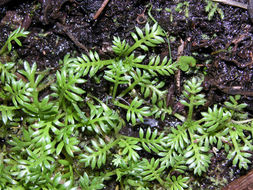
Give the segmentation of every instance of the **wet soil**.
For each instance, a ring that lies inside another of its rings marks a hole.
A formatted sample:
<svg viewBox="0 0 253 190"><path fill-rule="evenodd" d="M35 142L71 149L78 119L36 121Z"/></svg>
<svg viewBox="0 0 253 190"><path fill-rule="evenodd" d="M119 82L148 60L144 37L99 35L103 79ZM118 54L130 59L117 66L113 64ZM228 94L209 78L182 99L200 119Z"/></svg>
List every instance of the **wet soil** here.
<svg viewBox="0 0 253 190"><path fill-rule="evenodd" d="M22 40L23 47L15 46L16 53L22 60L26 60L30 63L35 62L41 70L48 68L57 68L59 60L69 53L73 55L79 55L90 50L95 50L100 54L102 59L110 57L112 53L110 48L113 36L118 36L122 39L131 40L130 32L134 30L135 26L143 27L146 20L151 20L147 13L152 4L151 14L168 34L170 38L171 55L174 61L181 55L189 55L194 56L201 71L205 71L206 75L204 87L209 106L218 103L222 104L231 95L242 94L242 102L248 103L247 111L253 115L253 25L246 10L225 5L218 5L224 12L224 20L217 13L210 21L205 10L206 4L204 0L189 0L189 14L186 18L185 11L179 12L175 10L178 3L185 1L179 0L127 0L123 1L111 0L97 20L92 19L104 0L12 0L6 1L0 0L0 45L5 42L10 32L21 25L30 32L29 36ZM246 172L232 167L232 163L226 160L225 154L221 151L215 157L206 175L198 179L193 189L218 189ZM165 44L158 48L162 56L169 56L168 46ZM94 85L96 93L103 93L106 89ZM181 85L188 76L181 72ZM133 135L136 131L127 131L121 131L126 134ZM228 176L225 180L222 176ZM14 54L9 59L13 59Z"/></svg>

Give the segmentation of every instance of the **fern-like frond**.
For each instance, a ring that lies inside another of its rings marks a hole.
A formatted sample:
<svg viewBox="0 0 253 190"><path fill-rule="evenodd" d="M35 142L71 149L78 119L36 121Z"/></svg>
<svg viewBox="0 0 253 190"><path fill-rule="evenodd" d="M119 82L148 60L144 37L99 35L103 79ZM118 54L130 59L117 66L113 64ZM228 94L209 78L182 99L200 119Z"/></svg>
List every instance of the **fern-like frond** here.
<svg viewBox="0 0 253 190"><path fill-rule="evenodd" d="M15 186L19 185L18 184L18 180L17 182L12 175L11 169L12 171L12 165L15 165L16 163L16 162L10 159L4 159L4 158L6 155L2 152L1 151L0 158L0 188L1 190L6 188L7 184L11 184Z"/></svg>
<svg viewBox="0 0 253 190"><path fill-rule="evenodd" d="M158 159L155 160L153 157L150 161L150 163L147 159L143 159L143 161L139 164L139 168L142 169L140 175L143 176L143 180L147 181L151 181L156 180L161 184L162 184L163 186L164 182L161 177L162 173L165 169L167 167L163 166L160 166L160 160Z"/></svg>
<svg viewBox="0 0 253 190"><path fill-rule="evenodd" d="M54 117L57 112L58 108L54 103L49 101L49 96L46 96L46 97L41 100L43 101L38 101L30 103L24 102L22 106L24 107L23 111L31 116L31 117L43 119L48 119L52 117Z"/></svg>
<svg viewBox="0 0 253 190"><path fill-rule="evenodd" d="M139 131L139 135L140 141L142 145L142 146L146 151L150 153L151 151L151 150L156 153L158 153L165 150L166 142L167 138L166 137L165 138L163 133L159 135L158 136L158 132L156 129L153 133L149 127L146 133L145 138L144 136L144 132L142 128Z"/></svg>
<svg viewBox="0 0 253 190"><path fill-rule="evenodd" d="M31 142L32 139L30 135L31 135L29 131L24 129L22 129L23 136L22 137L18 137L14 136L8 143L12 146L11 150L15 152L20 152L22 156L24 153L25 155L25 148L29 147L32 143Z"/></svg>
<svg viewBox="0 0 253 190"><path fill-rule="evenodd" d="M231 101L227 101L224 103L227 109L229 109L230 113L232 114L232 118L235 119L239 119L243 120L249 117L248 116L247 112L246 111L245 113L243 109L247 107L248 105L245 103L238 103L238 101L239 101L241 97L240 95L235 95L237 96L232 97L234 96L229 96L229 100Z"/></svg>
<svg viewBox="0 0 253 190"><path fill-rule="evenodd" d="M133 90L136 85L142 85L149 84L151 83L150 79L151 81L151 75L147 72L144 70L142 71L138 68L134 69L133 67L130 72L129 73L129 74L132 78L134 81L130 83L128 88L123 91L119 96L119 97L123 97L125 95L130 91Z"/></svg>
<svg viewBox="0 0 253 190"><path fill-rule="evenodd" d="M35 63L34 63L31 68L29 64L26 60L24 63L24 70L19 70L18 72L27 78L30 83L30 87L33 88L33 92L36 91L37 91L37 87L38 87L40 82L43 80L44 76L45 75L40 74L36 75L37 68L37 64Z"/></svg>
<svg viewBox="0 0 253 190"><path fill-rule="evenodd" d="M63 175L60 176L63 178L63 181L68 180L65 185L70 184L67 186L71 186L73 182L74 175L73 168L73 161L69 159L68 160L64 159L59 159L58 161L62 166L63 167L62 171L61 171Z"/></svg>
<svg viewBox="0 0 253 190"><path fill-rule="evenodd" d="M228 142L231 142L233 145L233 147L227 147L227 152L229 149L229 152L227 156L228 159L233 159L233 165L237 165L237 163L240 169L242 168L247 169L248 169L248 167L251 162L249 158L253 155L248 152L251 150L253 150L252 140L251 142L247 142L247 138L244 135L243 130L241 127L241 125L232 125L230 130L229 133L229 137ZM244 145L241 144L243 140L244 144Z"/></svg>
<svg viewBox="0 0 253 190"><path fill-rule="evenodd" d="M19 70L18 72L28 79L29 88L22 82L13 82L14 91L11 93L16 96L14 96L15 100L13 98L13 101L15 105L17 103L14 101L18 101L18 103L22 104L23 111L35 118L46 119L53 116L57 113L57 107L54 103L50 102L49 101L49 96L44 97L42 100L39 100L39 91L38 89L44 77L44 75L40 74L36 74L37 68L37 66L35 62L31 67L28 62L24 61L24 70ZM15 91L23 89L22 90L21 92L15 92ZM30 102L22 100L28 100L28 98L29 98ZM29 97L25 98L28 94L31 98ZM27 92L26 96L24 93ZM19 94L17 96L17 93L21 93ZM24 85L24 88L21 87Z"/></svg>
<svg viewBox="0 0 253 190"><path fill-rule="evenodd" d="M216 2L211 1L213 0L205 0L206 4L205 9L206 12L208 12L208 20L211 20L216 12L217 12L222 20L224 17L224 13L222 9L218 7L218 3Z"/></svg>
<svg viewBox="0 0 253 190"><path fill-rule="evenodd" d="M171 165L172 169L171 168L171 172L175 171L180 173L183 174L188 168L187 164L186 166L186 161L185 156L184 158L181 154L180 156L177 156L174 158L175 160L174 164Z"/></svg>
<svg viewBox="0 0 253 190"><path fill-rule="evenodd" d="M14 112L17 108L14 106L12 106L0 105L0 110L1 116L0 116L2 121L3 121L4 124L7 124L8 121L12 121L15 114Z"/></svg>
<svg viewBox="0 0 253 190"><path fill-rule="evenodd" d="M208 109L208 114L207 112L203 112L201 113L203 117L202 119L205 123L204 122L203 127L207 128L207 132L217 132L218 130L222 130L226 125L229 119L231 119L231 115L229 111L224 112L223 108L220 107L218 110L217 105L214 105L213 109L209 108Z"/></svg>
<svg viewBox="0 0 253 190"><path fill-rule="evenodd" d="M175 150L171 148L169 148L165 151L162 151L157 154L163 158L160 158L161 164L161 165L166 167L167 168L171 166L174 166L177 161L177 159L176 159L178 156Z"/></svg>
<svg viewBox="0 0 253 190"><path fill-rule="evenodd" d="M214 132L220 130L224 127L226 126L227 121L231 118L231 114L228 111L226 112L223 111L223 108L217 108L217 105L214 105L213 109L209 108L208 109L208 113L204 112L203 112L200 114L204 117L202 119L205 123L202 125L207 128L207 132Z"/></svg>
<svg viewBox="0 0 253 190"><path fill-rule="evenodd" d="M196 143L191 143L187 148L184 155L186 159L187 159L186 164L189 165L189 168L194 170L194 174L198 174L200 177L204 171L205 173L209 165L211 156L208 152L210 148L205 146L201 146L200 144Z"/></svg>
<svg viewBox="0 0 253 190"><path fill-rule="evenodd" d="M90 51L88 55L82 54L82 56L77 58L69 63L68 66L68 67L73 69L75 73L80 73L81 76L86 76L88 73L90 77L93 77L96 73L97 71L103 67L112 63L112 60L100 60L98 53Z"/></svg>
<svg viewBox="0 0 253 190"><path fill-rule="evenodd" d="M32 142L36 148L43 147L41 146L45 146L50 143L51 143L52 140L50 135L49 134L50 131L53 130L54 130L55 126L54 127L53 121L44 121L42 120L36 123L31 126L34 130L34 131L32 134L31 132Z"/></svg>
<svg viewBox="0 0 253 190"><path fill-rule="evenodd" d="M87 102L88 105L90 109L90 112L89 117L87 121L82 124L84 125L83 127L88 129L89 131L93 131L97 133L97 134L108 133L112 130L110 129L114 129L116 130L120 121L119 120L119 116L116 112L105 105L94 105L91 103Z"/></svg>
<svg viewBox="0 0 253 190"><path fill-rule="evenodd" d="M56 84L52 85L51 88L55 93L52 94L52 96L59 98L60 105L65 103L63 102L65 101L76 102L81 101L83 100L81 96L85 91L79 87L75 86L78 84L81 84L85 82L85 80L81 78L81 77L80 73L78 73L74 74L74 71L71 69L67 71L66 68L64 68L60 71L62 72L57 71L56 76L57 79Z"/></svg>
<svg viewBox="0 0 253 190"><path fill-rule="evenodd" d="M185 97L189 99L191 94L194 95L198 95L196 94L200 93L203 88L202 86L201 88L202 81L201 81L198 79L194 77L193 79L192 77L192 80L187 81L185 85L184 84L184 89L183 94ZM203 97L200 98L203 99ZM197 98L196 98L197 100L199 99ZM198 105L197 103L196 105Z"/></svg>
<svg viewBox="0 0 253 190"><path fill-rule="evenodd" d="M101 138L100 137L97 141L96 139L91 140L92 148L88 146L86 146L84 147L85 153L80 155L80 162L83 163L84 163L85 167L91 166L90 167L93 169L97 167L98 168L99 168L106 163L107 155L112 147L114 146L116 142L112 141L108 142L106 142Z"/></svg>
<svg viewBox="0 0 253 190"><path fill-rule="evenodd" d="M67 180L65 176L66 172L65 174L63 174L59 172L55 174L48 173L46 176L45 174L46 180L45 180L47 183L41 185L45 188L43 189L55 189L59 190L72 189L76 189L76 187L73 187L73 180ZM66 161L65 159L64 161Z"/></svg>
<svg viewBox="0 0 253 190"><path fill-rule="evenodd" d="M55 138L58 143L56 150L56 154L60 154L63 148L65 149L69 156L74 157L74 153L79 152L80 150L80 149L77 145L79 144L79 140L74 136L73 135L74 131L76 130L77 126L72 124L67 125L67 126L62 123L61 123L58 121L53 122L60 127L62 127L58 129L56 128L55 127L54 132L56 135L56 137Z"/></svg>
<svg viewBox="0 0 253 190"><path fill-rule="evenodd" d="M146 51L148 51L148 47L154 47L158 45L159 44L164 43L164 39L161 37L165 35L163 32L162 28L157 24L159 23L155 23L151 28L148 22L145 26L144 31L144 33L140 28L136 27L136 33L131 33L132 36L135 41L135 44L129 48L127 52L126 51L126 55L130 55L135 49L140 47L142 49Z"/></svg>
<svg viewBox="0 0 253 190"><path fill-rule="evenodd" d="M184 88L183 95L189 100L181 100L180 102L184 105L190 108L189 109L187 120L190 121L192 120L193 112L194 107L201 106L199 105L204 105L205 101L204 96L203 94L198 94L201 92L202 88L201 86L202 82L200 79L194 77L192 80L187 81L185 85L184 84Z"/></svg>
<svg viewBox="0 0 253 190"><path fill-rule="evenodd" d="M219 131L212 133L206 131L207 128L204 128L200 127L196 130L202 135L195 135L195 137L199 139L203 145L204 144L206 146L215 146L218 148L216 149L221 149L221 148L227 140L226 136L228 135L229 131L230 130L228 126L221 131ZM226 144L225 145L226 147Z"/></svg>
<svg viewBox="0 0 253 190"><path fill-rule="evenodd" d="M137 98L136 96L129 106L127 105L125 105L117 101L114 102L114 104L127 110L127 114L126 117L127 121L130 121L131 119L132 124L135 125L137 121L137 117L141 122L144 122L144 120L143 116L147 117L153 114L151 112L149 107L146 106L142 107L144 100L138 100L138 96Z"/></svg>
<svg viewBox="0 0 253 190"><path fill-rule="evenodd" d="M22 44L20 40L17 38L24 37L28 37L26 36L30 33L28 31L24 31L24 28L19 27L15 30L9 35L7 40L4 45L1 49L0 51L0 55L1 55L7 51L8 48L8 52L10 52L12 48L12 41L14 41L20 46L22 46Z"/></svg>
<svg viewBox="0 0 253 190"><path fill-rule="evenodd" d="M36 63L34 63L31 68L29 64L29 63L25 61L24 64L24 70L20 70L19 73L26 77L28 79L29 83L29 92L31 93L32 97L32 101L30 102L23 102L22 106L24 107L24 111L31 116L37 118L35 117L42 119L47 119L50 117L54 116L57 112L57 106L53 105L55 104L51 102L49 102L49 96L44 97L41 102L39 99L39 93L38 88L44 77L44 75L40 74L36 74L37 67Z"/></svg>
<svg viewBox="0 0 253 190"><path fill-rule="evenodd" d="M32 93L31 95L32 89L29 85L31 84L25 82L21 80L15 81L17 80L13 79L12 78L10 86L9 84L6 84L4 87L4 89L8 94L12 100L13 104L18 108L20 104L21 106L25 103L23 102L29 102L31 101Z"/></svg>
<svg viewBox="0 0 253 190"><path fill-rule="evenodd" d="M165 82L159 82L159 80L158 79L154 79L151 83L147 84L140 84L141 88L141 92L144 96L144 98L150 97L151 95L151 100L152 104L154 104L158 101L156 100L163 100L167 93L167 90L161 90L161 88L163 88L165 84Z"/></svg>
<svg viewBox="0 0 253 190"><path fill-rule="evenodd" d="M127 183L131 186L129 187L130 186L126 186L127 188L131 188L131 187L137 190L150 190L150 188L145 186L148 186L145 184L146 183L140 180L132 179L127 179Z"/></svg>
<svg viewBox="0 0 253 190"><path fill-rule="evenodd" d="M119 57L126 56L126 53L130 46L129 45L126 41L126 40L121 41L119 37L113 37L113 43L114 45L112 47L113 50Z"/></svg>
<svg viewBox="0 0 253 190"><path fill-rule="evenodd" d="M1 82L3 83L8 82L6 83L10 83L11 80L16 78L16 75L10 71L12 70L10 69L13 69L15 64L16 63L10 62L6 62L8 63L2 64L0 61L0 66L1 78Z"/></svg>
<svg viewBox="0 0 253 190"><path fill-rule="evenodd" d="M126 156L127 158L127 160L132 160L136 162L137 162L137 161L140 157L138 153L136 151L143 149L141 147L137 145L139 143L138 139L130 138L125 137L125 138L120 140L118 144L119 146L122 150L121 152L122 156Z"/></svg>
<svg viewBox="0 0 253 190"><path fill-rule="evenodd" d="M131 62L129 58L129 62L132 67L135 67L147 70L152 76L157 76L157 73L164 76L169 76L175 73L173 72L176 71L178 66L177 62L172 63L172 60L167 58L168 57L164 57L162 61L160 58L160 56L154 56L156 57L152 57L147 65L143 64L139 64L142 62L140 60L132 59L131 58ZM132 56L131 54L130 58ZM142 56L141 58L143 59Z"/></svg>
<svg viewBox="0 0 253 190"><path fill-rule="evenodd" d="M79 183L82 188L82 189L89 190L97 190L102 189L106 186L103 184L104 178L100 176L96 177L98 176L93 177L89 176L88 175L85 171L83 175L83 176L80 177Z"/></svg>
<svg viewBox="0 0 253 190"><path fill-rule="evenodd" d="M232 162L234 166L238 164L239 168L241 169L243 168L247 170L249 166L250 162L251 164L250 157L253 155L249 153L248 154L249 149L247 147L243 147L242 146L238 147L234 150L230 152L229 153L227 157L229 159L233 159L233 162Z"/></svg>
<svg viewBox="0 0 253 190"><path fill-rule="evenodd" d="M181 175L177 176L179 177L173 176L170 177L169 175L166 179L166 184L165 186L170 189L173 190L182 190L188 188L187 182L189 179L189 177L184 177Z"/></svg>
<svg viewBox="0 0 253 190"><path fill-rule="evenodd" d="M165 98L161 100L160 100L155 104L157 105L153 105L152 110L152 112L155 118L159 118L163 121L165 119L166 115L171 115L172 113L172 108L167 106L166 104L166 100Z"/></svg>
<svg viewBox="0 0 253 190"><path fill-rule="evenodd" d="M177 127L178 128L171 128L171 132L172 133L168 134L168 146L169 146L177 151L181 149L182 151L190 142L185 126L185 125L180 126L179 124Z"/></svg>
<svg viewBox="0 0 253 190"><path fill-rule="evenodd" d="M44 173L48 173L51 169L55 169L55 160L47 151L47 147L45 147L43 152L39 149L36 149L33 151L28 148L25 149L25 151L28 156L29 157L25 160L21 159L19 160L15 160L18 162L16 171L12 172L13 177L14 176L22 182L23 180L24 185L29 185L34 186L38 184L36 183L45 183L45 177Z"/></svg>
<svg viewBox="0 0 253 190"><path fill-rule="evenodd" d="M117 89L120 84L127 84L130 80L131 77L128 75L126 75L126 72L128 72L128 70L127 68L123 66L122 60L121 60L117 62L113 62L111 65L107 66L108 70L105 71L105 75L104 78L109 81L113 83L114 83L114 85L112 97L114 98L116 97Z"/></svg>

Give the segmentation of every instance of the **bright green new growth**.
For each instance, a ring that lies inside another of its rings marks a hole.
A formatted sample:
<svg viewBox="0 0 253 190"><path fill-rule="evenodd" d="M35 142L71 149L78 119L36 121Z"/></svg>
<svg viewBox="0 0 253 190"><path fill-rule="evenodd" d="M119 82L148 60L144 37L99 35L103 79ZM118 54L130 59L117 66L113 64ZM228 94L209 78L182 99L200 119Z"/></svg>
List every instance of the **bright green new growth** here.
<svg viewBox="0 0 253 190"><path fill-rule="evenodd" d="M3 53L10 52L12 49L12 43L10 42L14 41L20 46L22 46L22 44L20 40L17 38L24 37L28 37L26 36L30 33L26 31L24 31L24 28L18 27L17 29L10 34L7 40L0 50L0 55L5 54Z"/></svg>
<svg viewBox="0 0 253 190"><path fill-rule="evenodd" d="M0 121L3 138L9 133L8 140L11 151L7 151L5 146L1 147L0 160L0 189L14 188L27 189L103 189L107 180L115 180L121 189L135 189L144 190L157 188L170 189L183 189L188 187L189 179L187 172L193 172L198 175L202 175L208 168L212 154L213 146L219 150L223 148L228 152L228 159L232 159L234 164L247 169L250 155L247 151L253 149L251 136L253 132L252 127L243 121L247 119L247 115L242 113L246 105L238 103L239 97L230 97L230 101L225 103L224 107L215 106L202 113L202 118L198 120L194 117L197 108L205 103L205 97L201 93L201 80L196 78L186 81L181 102L189 110L186 121L175 127L170 127L169 134L161 133L150 124L156 118L164 119L173 111L166 103L167 88L165 82L160 80L160 76L171 76L179 67L183 70L188 70L189 66L194 67L196 61L193 57L185 56L173 63L171 59L165 58L161 60L159 56L153 56L144 64L146 56L142 55L136 56L134 50L140 49L146 51L164 42L163 38L164 34L157 23L151 27L148 23L143 30L136 28L136 33L131 34L136 42L132 45L114 36L113 47L116 57L108 60L101 60L95 51L77 58L66 55L60 63L60 69L54 74L38 73L36 64L30 65L24 61L24 70L17 70L23 77L18 79L15 74L15 68L13 63L1 64L1 88L0 95L2 100ZM87 81L95 79L104 80L110 85L111 89L107 97L94 97L88 89L84 89ZM126 122L135 127L139 127L138 132L134 137L121 134L121 129L128 127ZM46 80L51 77L51 81Z"/></svg>

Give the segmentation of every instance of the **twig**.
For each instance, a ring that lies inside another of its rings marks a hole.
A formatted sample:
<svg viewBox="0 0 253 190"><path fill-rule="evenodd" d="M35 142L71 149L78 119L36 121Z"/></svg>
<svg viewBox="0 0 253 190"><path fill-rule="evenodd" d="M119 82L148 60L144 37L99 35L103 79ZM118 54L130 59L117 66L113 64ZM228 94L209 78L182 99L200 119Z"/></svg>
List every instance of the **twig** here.
<svg viewBox="0 0 253 190"><path fill-rule="evenodd" d="M109 0L104 0L101 6L96 13L93 18L95 20L96 20L104 9L107 4L108 4Z"/></svg>
<svg viewBox="0 0 253 190"><path fill-rule="evenodd" d="M63 30L67 35L74 43L75 45L84 50L87 52L88 52L88 49L74 37L72 33L70 32L69 31L68 27L65 26L57 22L57 26Z"/></svg>
<svg viewBox="0 0 253 190"><path fill-rule="evenodd" d="M241 88L243 87L239 88L235 87L237 86L233 87L230 87L222 85L216 85L217 88L223 92L227 94L234 95L238 95L236 94L247 96L253 96L253 91L245 91Z"/></svg>
<svg viewBox="0 0 253 190"><path fill-rule="evenodd" d="M223 3L229 5L239 7L245 9L249 8L248 7L248 5L246 4L231 0L213 0L211 1Z"/></svg>
<svg viewBox="0 0 253 190"><path fill-rule="evenodd" d="M181 71L180 69L176 71L175 72L175 78L176 94L179 95L180 95L181 91ZM180 43L181 43L179 47L178 46L177 54L178 58L177 56L177 61L179 60L180 56L182 56L184 50L185 44L185 43L181 38Z"/></svg>
<svg viewBox="0 0 253 190"><path fill-rule="evenodd" d="M242 124L247 123L253 121L253 119L249 119L240 121L231 120L232 123L238 124Z"/></svg>

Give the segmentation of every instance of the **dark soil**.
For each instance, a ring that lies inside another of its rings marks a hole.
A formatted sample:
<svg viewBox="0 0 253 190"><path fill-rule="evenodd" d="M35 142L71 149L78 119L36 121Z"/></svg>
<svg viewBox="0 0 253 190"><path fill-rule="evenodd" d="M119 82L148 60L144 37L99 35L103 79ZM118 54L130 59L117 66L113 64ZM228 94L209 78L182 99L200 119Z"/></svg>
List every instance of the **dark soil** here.
<svg viewBox="0 0 253 190"><path fill-rule="evenodd" d="M126 39L131 40L130 32L134 30L135 26L143 27L146 17L151 22L148 12L149 6L146 10L147 5L152 4L152 15L169 35L171 40L170 47L173 60L176 60L179 55L190 55L195 57L200 70L205 70L206 74L205 91L208 102L205 107L218 103L221 104L228 99L228 95L242 94L241 101L248 104L246 111L253 115L253 24L250 20L247 11L242 9L220 4L225 16L223 20L217 14L209 21L205 8L206 4L204 0L191 0L189 8L189 17L186 17L184 12L179 13L175 11L176 6L181 0L170 1L166 0L127 0L123 1L111 0L97 20L93 20L94 13L100 8L103 0L25 0L14 0L6 1L0 0L0 34L0 45L5 42L10 32L21 25L31 32L28 37L22 40L23 47L15 46L16 53L22 60L26 60L30 63L37 62L38 67L42 70L50 67L57 68L59 60L63 58L68 52L74 55L79 55L90 50L95 50L100 54L102 59L110 57L112 53L110 48L112 44L112 40L113 36L118 36L122 39ZM233 167L231 162L226 161L225 153L219 152L213 159L208 172L203 176L197 179L198 183L193 189L218 189L246 172ZM158 49L163 56L169 56L168 46L165 44ZM96 93L102 93L108 89L99 86L92 86L97 89ZM186 76L182 72L181 74L181 86ZM130 135L134 135L135 131L121 131ZM165 8L170 8L173 13L169 13ZM180 97L180 91L174 94ZM171 14L173 14L173 21L171 22ZM178 52L181 46L182 52ZM139 16L143 13L145 17ZM228 49L229 47L230 51L224 51ZM104 96L102 94L96 96Z"/></svg>

